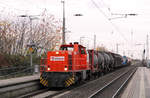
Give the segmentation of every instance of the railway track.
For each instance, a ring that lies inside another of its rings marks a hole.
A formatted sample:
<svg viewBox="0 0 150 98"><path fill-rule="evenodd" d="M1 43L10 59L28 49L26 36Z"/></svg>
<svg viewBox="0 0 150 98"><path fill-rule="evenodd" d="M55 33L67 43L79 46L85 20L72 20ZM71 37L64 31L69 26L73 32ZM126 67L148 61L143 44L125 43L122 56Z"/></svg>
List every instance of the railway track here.
<svg viewBox="0 0 150 98"><path fill-rule="evenodd" d="M35 93L34 95L34 91L31 95L28 96L28 95L24 97L20 97L23 98L28 98L26 97L35 98L42 98L40 97L49 98L67 98L65 97L70 98L81 98L78 96L73 94L72 96L71 92L73 91L74 92L78 91L78 89L83 89L84 87L84 85L86 85L90 84L90 81L92 83L96 80L90 80L86 82L81 84L71 86L70 88L66 88L58 89L53 88L49 89L46 91L39 93ZM131 69L127 67L124 68L120 68L122 69L117 70L114 72L112 72L108 74L106 76L108 75L108 77L110 77L109 74L111 75L112 74L114 76L116 76L116 73L122 73L123 70ZM88 98L86 97L88 96L84 97L82 98ZM104 78L105 76L105 75L103 76ZM82 93L83 95L85 94L83 93ZM102 83L101 85L103 85Z"/></svg>
<svg viewBox="0 0 150 98"><path fill-rule="evenodd" d="M63 95L71 93L70 92L70 91L81 87L87 83L91 82L94 80L89 80L85 82L80 83L82 84L77 84L72 86L68 88L62 89L63 90L57 89L58 90L54 89L49 89L49 90L39 94L33 96L30 98L42 98L40 97L49 98L61 98ZM22 97L24 98L29 97L31 96L25 96L27 97ZM68 97L71 98L73 97ZM78 97L77 96L77 98L78 98Z"/></svg>
<svg viewBox="0 0 150 98"><path fill-rule="evenodd" d="M66 89L62 88L45 88L42 86L41 88L41 85L39 81L41 80L38 79L36 80L34 80L20 83L12 84L8 85L0 86L0 98L35 98L39 97L37 98L46 97L54 97L60 94L70 90L71 89L75 88L77 86L73 86L71 87ZM81 83L80 85L82 85Z"/></svg>
<svg viewBox="0 0 150 98"><path fill-rule="evenodd" d="M34 91L30 93L26 94L23 95L18 97L19 98L51 98L56 96L67 91L70 91L67 89L54 88L48 89L49 88L45 88L43 89L39 89L41 90Z"/></svg>
<svg viewBox="0 0 150 98"><path fill-rule="evenodd" d="M32 81L28 82L22 83L0 87L0 96L3 98L8 98L9 96L13 97L24 98L39 98L43 97L50 98L67 98L65 97L69 95L69 98L80 98L78 97L86 98L91 95L92 89L87 89L89 90L86 89L90 87L91 88L92 88L92 87L91 83L92 84L96 81L98 80L96 79L97 80L92 80L88 81L88 82L72 86L72 87L66 89L62 88L63 89L59 88L61 89L51 88L52 89L43 88L41 89L39 82L39 80ZM103 82L106 86L106 82L107 84L109 79L109 82L114 79L114 78L117 74L118 72L118 75L122 73L123 72L125 72L122 70L128 70L132 68L125 67L115 71L116 72L112 72L106 75L102 76L102 79L103 83L99 83L99 85L104 86ZM83 92L81 96L77 96L77 94L72 94L72 90L74 92L80 91L79 92L85 91L87 90L87 92L85 93ZM116 93L116 97L120 91L118 88L118 93ZM90 98L94 98L96 97L92 97ZM102 98L106 98L105 97L102 97ZM109 98L110 97L106 97L107 98ZM104 78L107 77L106 79ZM98 87L97 85L96 87ZM85 88L86 86L87 88ZM113 97L115 98L115 96ZM104 81L105 80L107 81Z"/></svg>
<svg viewBox="0 0 150 98"><path fill-rule="evenodd" d="M8 85L0 86L0 97L3 98L10 98L11 96L11 98L20 96L30 92L35 91L39 89L41 89L39 81L39 79L35 80L34 80L26 82L12 84Z"/></svg>
<svg viewBox="0 0 150 98"><path fill-rule="evenodd" d="M41 94L35 95L37 96L33 96L30 98L42 98L40 97L45 98L56 98L54 97L58 98L56 97L64 93L69 92L69 90L65 89L61 90L52 90L45 92Z"/></svg>
<svg viewBox="0 0 150 98"><path fill-rule="evenodd" d="M118 98L118 94L119 96L121 91L128 82L131 77L132 77L135 72L137 68L132 68L134 69L129 69L131 70L127 71L120 75L116 78L111 81L101 88L88 97L89 98Z"/></svg>
<svg viewBox="0 0 150 98"><path fill-rule="evenodd" d="M99 89L104 87L104 85L106 85L111 81L119 76L123 73L126 72L130 72L128 71L132 69L136 66L128 66L130 67L125 67L112 72L101 77L97 79L86 83L67 92L62 93L64 94L57 95L57 97L55 98L87 98L99 90ZM99 98L108 98L110 97L106 97L102 96L102 97Z"/></svg>
<svg viewBox="0 0 150 98"><path fill-rule="evenodd" d="M77 84L72 86L68 88L54 88L48 89L43 92L38 93L34 92L33 91L30 95L29 93L29 97L28 94L26 97L26 95L23 97L20 98L29 98L27 97L34 98L42 98L40 97L45 98L57 98L61 96L70 92L70 90L72 90L83 85L85 83L80 83L82 84Z"/></svg>

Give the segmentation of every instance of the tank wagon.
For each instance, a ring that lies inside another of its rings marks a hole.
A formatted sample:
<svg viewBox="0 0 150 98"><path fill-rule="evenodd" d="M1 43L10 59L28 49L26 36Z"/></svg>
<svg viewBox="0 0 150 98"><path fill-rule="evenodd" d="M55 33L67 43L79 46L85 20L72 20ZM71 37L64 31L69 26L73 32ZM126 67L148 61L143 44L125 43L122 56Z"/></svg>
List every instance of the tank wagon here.
<svg viewBox="0 0 150 98"><path fill-rule="evenodd" d="M123 65L123 58L121 55L110 52L99 51L93 50L86 50L86 48L76 42L73 44L71 43L67 45L61 45L59 50L57 51L48 51L47 54L47 58L41 60L40 71L41 72L40 79L40 83L45 86L48 87L68 87L72 85L73 84L80 82L84 80L89 79L92 77L97 77L112 70L122 66L126 66L125 64Z"/></svg>

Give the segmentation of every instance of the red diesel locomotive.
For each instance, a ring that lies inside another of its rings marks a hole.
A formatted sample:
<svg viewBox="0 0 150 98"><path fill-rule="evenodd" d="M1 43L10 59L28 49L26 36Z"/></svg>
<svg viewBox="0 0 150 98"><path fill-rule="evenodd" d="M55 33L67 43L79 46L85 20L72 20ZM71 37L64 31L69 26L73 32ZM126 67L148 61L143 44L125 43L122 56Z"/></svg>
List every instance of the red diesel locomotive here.
<svg viewBox="0 0 150 98"><path fill-rule="evenodd" d="M48 87L67 87L71 85L84 80L89 79L92 77L99 76L103 73L105 73L109 71L118 67L122 66L122 56L119 55L114 53L108 52L97 51L93 50L89 50L87 51L85 47L81 45L80 45L76 42L73 44L65 45L61 45L59 50L57 51L48 51L47 54L47 58L41 60L40 71L41 72L40 79L40 83L45 86Z"/></svg>

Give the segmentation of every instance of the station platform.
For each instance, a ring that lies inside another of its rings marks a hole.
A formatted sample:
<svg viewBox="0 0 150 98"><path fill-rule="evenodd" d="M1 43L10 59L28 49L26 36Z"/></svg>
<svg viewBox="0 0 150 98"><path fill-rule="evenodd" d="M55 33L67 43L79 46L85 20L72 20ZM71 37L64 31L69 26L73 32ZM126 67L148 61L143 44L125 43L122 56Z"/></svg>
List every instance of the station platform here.
<svg viewBox="0 0 150 98"><path fill-rule="evenodd" d="M133 77L128 84L126 89L124 91L121 97L122 98L150 98L150 68L143 67L139 67L135 73Z"/></svg>
<svg viewBox="0 0 150 98"><path fill-rule="evenodd" d="M8 79L0 80L0 87L6 86L9 85L13 85L14 84L26 82L39 79L40 78L40 74L33 74L35 75L21 77L13 78Z"/></svg>

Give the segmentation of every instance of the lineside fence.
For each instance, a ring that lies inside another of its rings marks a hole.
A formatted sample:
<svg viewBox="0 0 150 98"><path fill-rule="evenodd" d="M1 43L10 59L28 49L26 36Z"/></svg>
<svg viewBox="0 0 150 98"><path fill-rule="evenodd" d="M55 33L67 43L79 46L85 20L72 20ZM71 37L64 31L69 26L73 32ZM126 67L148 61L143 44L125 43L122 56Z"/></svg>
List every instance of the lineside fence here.
<svg viewBox="0 0 150 98"><path fill-rule="evenodd" d="M39 68L40 70L40 66L38 65L33 65L35 66L30 67L32 66L22 66L12 67L8 67L0 68L0 79L5 79L17 77L25 76L29 75L38 74L40 73Z"/></svg>

